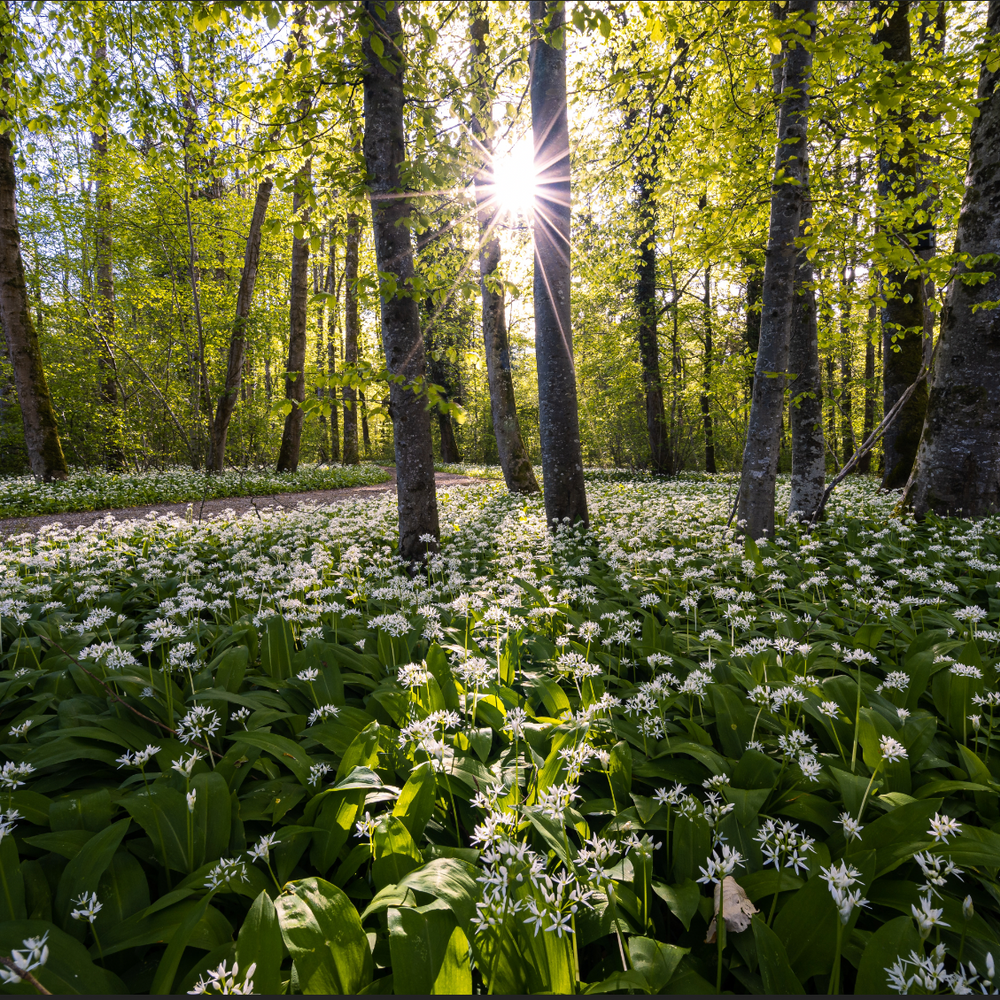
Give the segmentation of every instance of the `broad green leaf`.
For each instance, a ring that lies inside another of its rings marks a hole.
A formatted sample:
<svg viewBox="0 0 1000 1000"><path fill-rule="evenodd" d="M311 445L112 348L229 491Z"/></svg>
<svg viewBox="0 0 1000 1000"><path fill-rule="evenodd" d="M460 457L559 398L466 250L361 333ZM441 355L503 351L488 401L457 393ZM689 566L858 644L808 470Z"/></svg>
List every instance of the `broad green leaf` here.
<svg viewBox="0 0 1000 1000"><path fill-rule="evenodd" d="M653 890L667 905L670 910L680 921L686 930L689 930L691 921L698 909L701 898L701 891L697 882L690 878L683 882L672 886L653 880Z"/></svg>
<svg viewBox="0 0 1000 1000"><path fill-rule="evenodd" d="M248 968L252 962L257 965L254 977L255 991L262 994L278 994L282 992L281 966L283 953L283 943L276 909L267 891L262 891L254 901L239 931L236 946L236 959L242 969Z"/></svg>
<svg viewBox="0 0 1000 1000"><path fill-rule="evenodd" d="M28 915L26 908L24 879L14 838L10 835L0 838L0 922L14 920L26 919Z"/></svg>
<svg viewBox="0 0 1000 1000"><path fill-rule="evenodd" d="M922 945L919 933L911 916L900 916L882 924L865 946L858 969L855 991L856 995L884 995L898 993L889 986L886 970L900 957L906 958L911 951L921 951Z"/></svg>
<svg viewBox="0 0 1000 1000"><path fill-rule="evenodd" d="M450 909L439 902L419 909L392 907L388 911L389 940L395 991L411 995L469 995L472 990L471 969L468 956L468 941Z"/></svg>
<svg viewBox="0 0 1000 1000"><path fill-rule="evenodd" d="M93 963L85 947L77 940L48 921L20 919L0 922L0 953L9 956L13 950L22 948L25 938L47 936L49 956L45 964L33 970L33 974L53 995L123 995L129 992L128 987L114 974ZM4 992L35 993L32 987L23 985L19 987L6 987Z"/></svg>
<svg viewBox="0 0 1000 1000"><path fill-rule="evenodd" d="M166 950L160 960L150 990L150 995L170 995L179 964L196 928L205 916L211 902L211 895L206 895L177 926L169 939Z"/></svg>
<svg viewBox="0 0 1000 1000"><path fill-rule="evenodd" d="M63 872L55 894L54 911L57 919L66 927L73 900L83 894L96 891L101 877L110 864L131 823L131 818L125 818L93 835L77 856L70 861Z"/></svg>
<svg viewBox="0 0 1000 1000"><path fill-rule="evenodd" d="M648 993L659 993L666 987L684 956L688 953L690 949L660 942L644 937L629 937L629 952L635 971L641 974L647 985Z"/></svg>
<svg viewBox="0 0 1000 1000"><path fill-rule="evenodd" d="M776 933L770 929L760 915L755 915L751 921L760 972L766 993L771 994L801 995L806 992L799 980L793 972L784 946Z"/></svg>
<svg viewBox="0 0 1000 1000"><path fill-rule="evenodd" d="M434 811L436 792L436 777L432 763L428 761L416 766L402 789L393 809L393 816L400 818L414 839L421 837L428 822Z"/></svg>
<svg viewBox="0 0 1000 1000"><path fill-rule="evenodd" d="M309 783L309 772L313 761L298 743L277 734L254 731L238 732L227 738L259 748L268 753L293 773L302 785L308 787Z"/></svg>
<svg viewBox="0 0 1000 1000"><path fill-rule="evenodd" d="M287 621L278 614L268 618L260 648L261 668L267 675L276 679L288 679L291 675L291 661L295 646L294 637L291 627Z"/></svg>
<svg viewBox="0 0 1000 1000"><path fill-rule="evenodd" d="M335 885L318 878L308 878L287 883L274 904L284 942L294 961L299 989L306 994L354 994L371 981L373 968L371 952L356 909L344 892Z"/></svg>

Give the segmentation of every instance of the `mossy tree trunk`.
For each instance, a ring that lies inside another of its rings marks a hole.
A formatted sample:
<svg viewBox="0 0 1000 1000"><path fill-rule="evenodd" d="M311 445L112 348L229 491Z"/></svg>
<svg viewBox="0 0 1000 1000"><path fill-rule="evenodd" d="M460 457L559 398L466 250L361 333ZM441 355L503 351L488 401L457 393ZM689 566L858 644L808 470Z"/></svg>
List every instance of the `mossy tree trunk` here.
<svg viewBox="0 0 1000 1000"><path fill-rule="evenodd" d="M940 340L931 377L931 388L913 477L908 485L905 501L919 517L932 513L975 518L1000 511L1000 307L1000 271L994 262L972 268L962 267L953 279L942 317ZM979 84L980 115L973 120L966 188L958 224L956 251L971 258L1000 254L1000 67L983 64ZM1000 44L1000 0L989 0L986 52L995 52ZM985 273L992 275L986 281L969 279Z"/></svg>

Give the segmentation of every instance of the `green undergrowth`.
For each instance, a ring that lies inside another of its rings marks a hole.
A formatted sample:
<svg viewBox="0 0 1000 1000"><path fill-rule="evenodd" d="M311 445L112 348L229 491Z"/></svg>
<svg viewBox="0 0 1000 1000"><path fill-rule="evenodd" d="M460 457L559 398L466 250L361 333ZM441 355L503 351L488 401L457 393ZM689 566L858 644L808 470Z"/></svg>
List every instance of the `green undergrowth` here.
<svg viewBox="0 0 1000 1000"><path fill-rule="evenodd" d="M591 533L547 535L540 498L513 498L495 484L439 489L443 538L424 575L408 575L393 556L397 512L392 497L195 522L165 517L74 530L51 528L0 551L0 950L53 993L176 993L234 987L259 993L776 993L993 992L993 957L1000 954L1000 744L995 739L1000 558L996 521L914 523L891 516L895 500L862 481L845 484L819 529L782 528L770 544L744 543L727 527L736 481L725 477L588 482ZM31 993L25 981L0 990Z"/></svg>
<svg viewBox="0 0 1000 1000"><path fill-rule="evenodd" d="M98 510L271 494L345 488L380 483L390 476L381 466L367 464L357 466L301 465L297 472L278 474L270 470L251 469L228 470L220 474L212 474L183 467L139 473L115 473L98 470L74 471L67 480L43 483L30 476L0 477L0 518Z"/></svg>

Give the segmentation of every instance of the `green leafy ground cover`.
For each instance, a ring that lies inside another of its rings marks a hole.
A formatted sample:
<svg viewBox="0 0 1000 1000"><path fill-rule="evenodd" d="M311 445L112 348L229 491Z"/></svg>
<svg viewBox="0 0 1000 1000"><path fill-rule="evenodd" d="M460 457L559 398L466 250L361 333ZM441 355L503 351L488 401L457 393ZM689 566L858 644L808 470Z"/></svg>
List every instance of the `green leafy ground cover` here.
<svg viewBox="0 0 1000 1000"><path fill-rule="evenodd" d="M48 529L0 548L0 724L0 951L54 993L164 993L253 987L257 993L526 992L772 993L991 992L1000 921L1000 746L994 749L1000 544L996 521L908 523L868 481L848 482L816 532L783 527L772 545L742 545L725 526L736 486L731 476L668 482L589 482L592 534L547 536L540 501L511 498L493 483L441 492L442 552L414 579L392 557L396 512L389 498L200 523L164 517L79 530ZM713 890L723 882L720 933L712 935ZM9 983L0 990L32 993L29 982Z"/></svg>
<svg viewBox="0 0 1000 1000"><path fill-rule="evenodd" d="M279 475L270 470L228 470L215 476L182 467L142 473L114 473L97 470L74 471L66 481L40 483L33 476L0 477L0 517L16 517L40 514L75 512L281 493L345 488L379 483L390 478L385 469L375 465L340 467L302 464L297 472Z"/></svg>

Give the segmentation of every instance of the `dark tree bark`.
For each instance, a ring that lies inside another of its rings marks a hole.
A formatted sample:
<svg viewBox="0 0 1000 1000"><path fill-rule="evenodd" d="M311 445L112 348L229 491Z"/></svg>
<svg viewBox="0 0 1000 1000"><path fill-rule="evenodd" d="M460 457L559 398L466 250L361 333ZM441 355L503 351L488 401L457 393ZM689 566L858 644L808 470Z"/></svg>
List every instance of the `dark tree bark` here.
<svg viewBox="0 0 1000 1000"><path fill-rule="evenodd" d="M533 284L536 356L539 392L539 418L546 517L550 528L563 521L588 523L587 505L580 438L571 323L570 157L566 95L566 46L556 48L545 40L544 34L565 28L565 0L531 0L530 85L536 181L534 221L534 277Z"/></svg>
<svg viewBox="0 0 1000 1000"><path fill-rule="evenodd" d="M8 0L4 0L0 20L0 121L8 127L0 135L0 318L17 389L30 468L35 476L47 481L67 478L68 472L45 376L37 334L30 314L16 210L16 176L11 137L13 124L8 108L13 57L10 51L15 29L10 14Z"/></svg>
<svg viewBox="0 0 1000 1000"><path fill-rule="evenodd" d="M788 512L790 518L813 521L822 501L825 485L825 446L823 430L823 399L818 348L817 315L813 269L807 254L807 247L799 247L795 284L795 297L789 347L789 370L793 377L789 411L792 440L791 489ZM811 207L806 203L799 234L804 237Z"/></svg>
<svg viewBox="0 0 1000 1000"><path fill-rule="evenodd" d="M331 220L329 230L329 258L324 289L327 294L335 297L328 301L327 322L327 360L328 374L331 379L336 375L339 340L340 282L337 278L336 239L336 223ZM331 383L328 393L330 404L330 463L341 461L338 400L336 386ZM322 371L322 357L318 363Z"/></svg>
<svg viewBox="0 0 1000 1000"><path fill-rule="evenodd" d="M259 265L261 231L273 185L272 181L268 179L261 182L258 186L245 249L244 261L237 298L236 313L230 337L225 387L218 401L212 428L208 467L210 471L221 472L224 466L228 429L242 385L242 376L245 357L245 337Z"/></svg>
<svg viewBox="0 0 1000 1000"><path fill-rule="evenodd" d="M492 141L488 131L488 123L480 121L490 107L488 42L489 26L486 3L480 2L475 5L471 28L472 46L480 110L471 123L481 160L475 176L475 193L480 234L479 260L483 334L493 429L506 486L510 492L528 494L540 492L522 436L516 408L505 308L504 286L498 273L501 251L497 229L501 207L495 194Z"/></svg>
<svg viewBox="0 0 1000 1000"><path fill-rule="evenodd" d="M761 330L749 424L743 459L738 509L739 519L751 539L774 534L775 488L783 411L785 376L788 364L789 335L794 310L797 257L795 242L803 209L803 197L807 175L807 133L809 98L808 90L812 59L811 51L794 40L803 37L793 30L786 34L782 44L785 57L784 86L779 117L779 129L762 297ZM813 37L818 0L788 0L787 20L806 20Z"/></svg>
<svg viewBox="0 0 1000 1000"><path fill-rule="evenodd" d="M744 337L748 352L756 356L759 349L763 284L763 270L758 254L747 254L744 258L744 266L746 278L746 311ZM752 373L747 377L746 390L747 401L752 400L754 377Z"/></svg>
<svg viewBox="0 0 1000 1000"><path fill-rule="evenodd" d="M883 366L883 411L887 413L918 376L923 364L925 287L916 269L890 269L885 276L885 305L882 310ZM920 221L905 206L908 200L919 199L925 188L921 175L919 151L904 99L901 109L887 114L887 123L901 135L897 152L884 147L879 159L879 195L886 207L881 225L892 243L919 257L928 253L933 243L933 229L929 221ZM882 439L885 463L882 485L887 489L904 487L912 470L927 404L927 386L921 384L886 431ZM880 47L887 74L897 79L898 88L906 87L903 68L912 61L909 0L872 0L872 10L879 26L873 42ZM889 215L889 210L903 212L907 217L898 225Z"/></svg>
<svg viewBox="0 0 1000 1000"><path fill-rule="evenodd" d="M634 296L638 320L638 343L645 401L645 414L651 466L654 472L669 475L674 471L667 430L663 390L659 359L656 244L657 226L656 183L657 174L656 151L653 149L641 155L636 182L636 204L638 256L637 261L637 277Z"/></svg>
<svg viewBox="0 0 1000 1000"><path fill-rule="evenodd" d="M94 229L95 257L94 318L101 347L98 356L104 461L109 471L121 471L125 466L125 457L122 447L122 418L118 393L116 360L114 353L115 315L115 296L112 255L111 222L111 200L108 187L107 146L107 119L104 115L91 134L95 203L95 225ZM107 71L107 51L103 37L94 47L91 70L96 84L105 76Z"/></svg>
<svg viewBox="0 0 1000 1000"><path fill-rule="evenodd" d="M439 531L429 413L423 396L414 390L426 376L418 306L411 287L414 271L409 212L400 177L400 166L405 157L403 115L403 38L399 2L390 6L385 0L365 0L364 77L364 149L372 209L374 239L378 272L392 275L396 286L389 292L383 283L381 298L382 340L390 378L390 408L393 424L399 512L399 557L413 564L436 547ZM372 39L377 36L385 55L381 59L373 49Z"/></svg>
<svg viewBox="0 0 1000 1000"><path fill-rule="evenodd" d="M865 362L864 375L865 385L862 441L867 440L874 430L875 424L876 402L875 373L875 344L873 338L876 332L877 316L876 306L872 304L869 308L867 322L865 326ZM869 474L871 470L871 449L859 459L856 468L858 474Z"/></svg>
<svg viewBox="0 0 1000 1000"><path fill-rule="evenodd" d="M843 464L847 463L853 456L856 449L853 421L853 390L852 349L850 328L852 309L852 298L855 281L855 270L853 265L848 265L844 271L842 279L842 296L840 320L840 365L841 387L840 395L842 416L842 448Z"/></svg>
<svg viewBox="0 0 1000 1000"><path fill-rule="evenodd" d="M345 323L344 362L350 377L359 361L359 317L357 284L361 217L348 212L345 248L344 280L345 298ZM343 465L359 465L358 418L358 392L354 386L345 384L342 391L343 405Z"/></svg>
<svg viewBox="0 0 1000 1000"><path fill-rule="evenodd" d="M711 387L713 356L713 323L711 289L711 265L707 265L705 270L704 283L704 340L702 392L700 398L705 444L705 463L706 473L717 473L715 450L714 425L711 410Z"/></svg>
<svg viewBox="0 0 1000 1000"><path fill-rule="evenodd" d="M920 518L931 511L942 516L980 517L1000 511L1000 309L980 307L1000 300L1000 273L992 262L979 269L993 274L988 281L969 284L964 279L974 273L963 267L952 280L942 318L941 334L932 374L932 385L913 478L908 485L905 501ZM980 115L973 120L965 193L957 230L956 251L973 257L1000 253L1000 68L982 64L978 92ZM988 52L995 52L1000 42L1000 0L989 0L987 27Z"/></svg>
<svg viewBox="0 0 1000 1000"><path fill-rule="evenodd" d="M289 332L289 345L285 379L285 398L293 403L285 419L276 472L295 472L299 462L303 416L302 404L305 400L305 371L307 312L309 273L309 238L305 233L301 238L293 236L290 284ZM293 195L293 215L297 218L301 215L303 225L307 224L311 211L306 205L311 184L311 165L308 160L296 176Z"/></svg>
<svg viewBox="0 0 1000 1000"><path fill-rule="evenodd" d="M316 322L317 329L316 350L315 355L317 372L321 377L328 359L324 341L324 335L326 327L326 302L321 300L317 303ZM317 385L315 392L320 405L319 414L320 443L319 452L319 464L327 464L329 443L326 414L322 407L325 391L322 385ZM325 269L322 258L325 248L326 235L321 234L320 258L313 263L313 293L325 292L326 284Z"/></svg>
<svg viewBox="0 0 1000 1000"><path fill-rule="evenodd" d="M421 320L429 379L440 390L443 400L448 403L461 403L461 374L457 364L448 358L448 351L459 347L459 340L455 331L462 322L449 301L436 302L433 292L426 297L424 304L424 315ZM450 248L440 242L449 227L446 225L427 232L418 244L421 251L421 268L431 274L436 274L439 282L443 268L447 267ZM437 407L436 416L439 432L441 462L445 464L457 464L462 460L452 415Z"/></svg>

